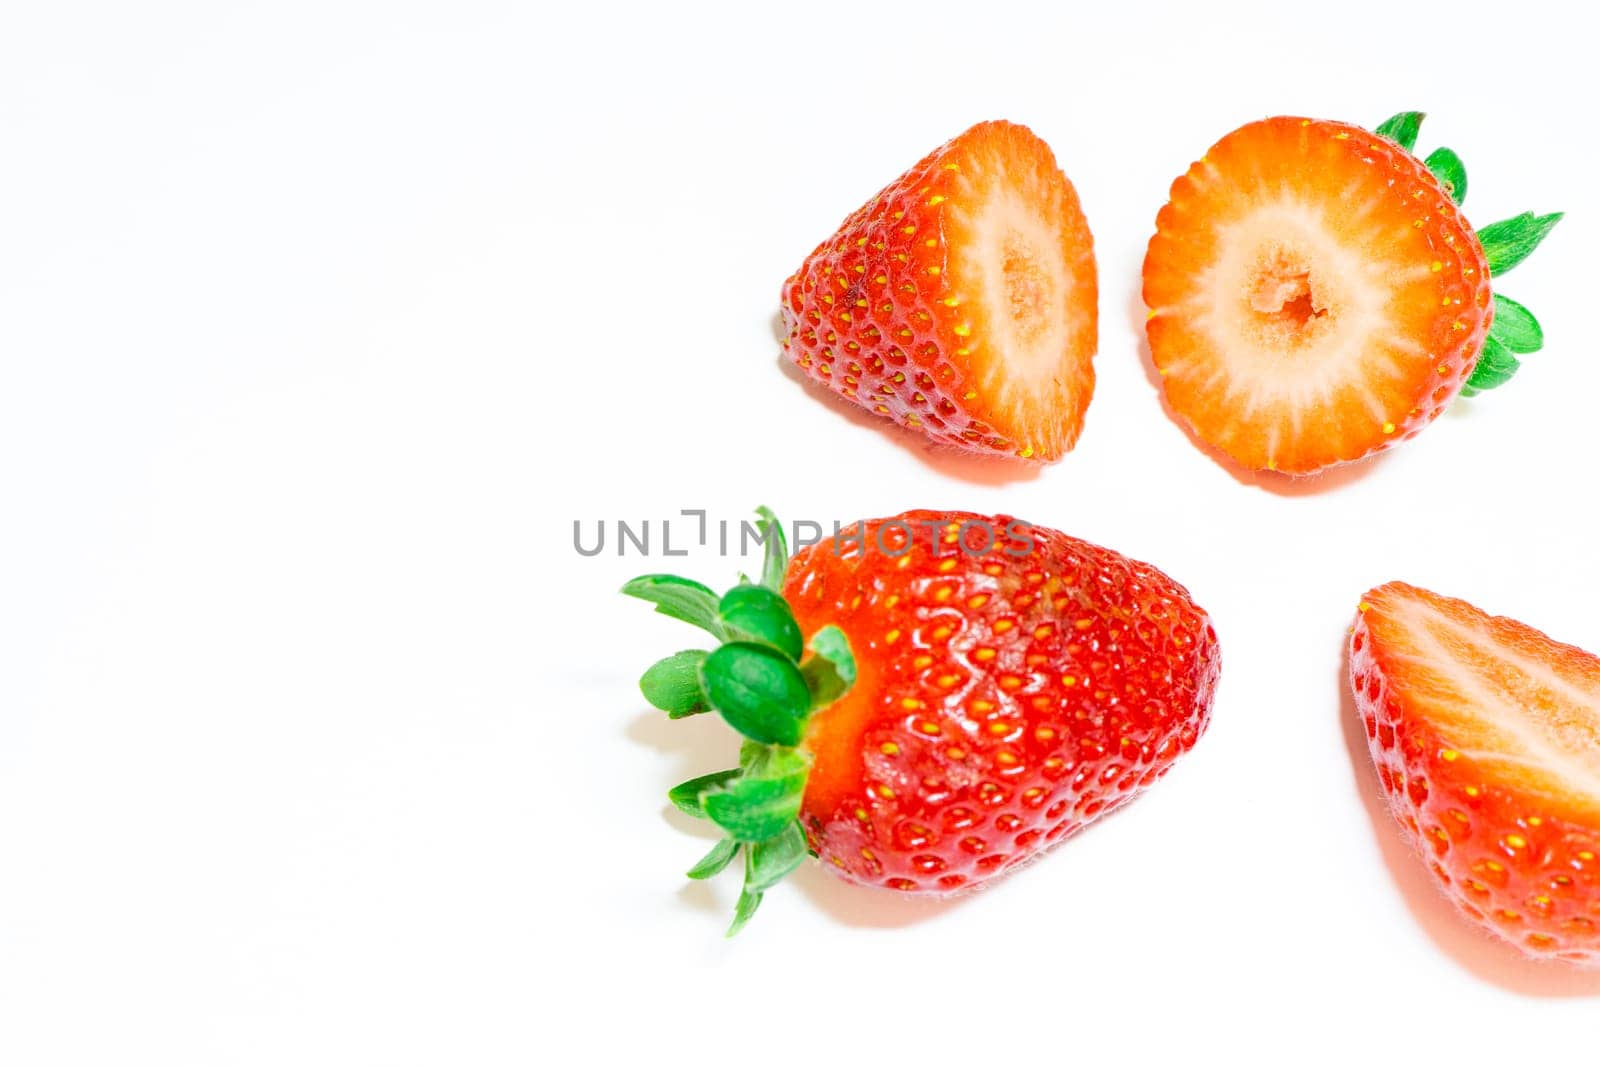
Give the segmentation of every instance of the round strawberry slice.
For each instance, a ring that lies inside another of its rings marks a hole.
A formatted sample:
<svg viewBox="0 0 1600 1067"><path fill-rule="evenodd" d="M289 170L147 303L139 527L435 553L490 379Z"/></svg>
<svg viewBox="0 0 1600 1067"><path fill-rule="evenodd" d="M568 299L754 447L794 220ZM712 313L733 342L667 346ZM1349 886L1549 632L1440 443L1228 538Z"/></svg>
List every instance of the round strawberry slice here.
<svg viewBox="0 0 1600 1067"><path fill-rule="evenodd" d="M973 127L931 153L845 220L837 232L818 246L782 288L786 354L813 379L849 400L946 445L1043 461L1056 461L1076 443L1095 383L1091 362L1097 346L1097 284L1092 238L1073 186L1059 169L1049 146L1024 126L994 120Z"/></svg>
<svg viewBox="0 0 1600 1067"><path fill-rule="evenodd" d="M1400 583L1389 583L1365 594L1350 640L1350 680L1380 781L1395 816L1441 886L1466 918L1533 956L1600 966L1600 659L1513 620L1490 616L1469 604Z"/></svg>
<svg viewBox="0 0 1600 1067"><path fill-rule="evenodd" d="M671 576L644 576L623 589L707 630L721 642L715 649L682 651L653 665L640 682L647 699L674 717L714 710L743 737L738 766L684 782L669 794L680 809L714 823L725 836L689 875L708 878L742 855L745 881L733 928L750 918L765 891L813 853L833 872L852 882L905 893L942 895L971 889L1018 866L1135 797L1195 744L1207 726L1220 666L1215 631L1185 590L1160 571L1106 549L1002 515L916 511L859 523L785 561L781 529L764 513L768 553L760 584L743 583L719 598L707 587Z"/></svg>
<svg viewBox="0 0 1600 1067"><path fill-rule="evenodd" d="M1517 367L1516 353L1532 352L1543 341L1536 322L1521 305L1492 296L1489 278L1519 263L1561 216L1523 215L1475 233L1457 206L1467 187L1460 159L1444 148L1422 161L1410 153L1422 115L1404 112L1373 132L1343 123L1282 116L1248 124L1224 137L1174 183L1147 251L1142 277L1150 350L1170 406L1198 438L1246 468L1303 475L1376 453L1417 434L1467 386L1474 391L1503 383Z"/></svg>

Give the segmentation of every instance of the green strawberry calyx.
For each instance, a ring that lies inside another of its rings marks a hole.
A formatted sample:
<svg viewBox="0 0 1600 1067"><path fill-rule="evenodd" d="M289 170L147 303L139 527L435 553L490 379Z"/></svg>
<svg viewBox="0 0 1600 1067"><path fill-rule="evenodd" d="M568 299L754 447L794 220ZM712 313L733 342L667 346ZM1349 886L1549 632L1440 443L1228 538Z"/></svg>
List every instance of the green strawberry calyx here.
<svg viewBox="0 0 1600 1067"><path fill-rule="evenodd" d="M1469 397L1506 383L1520 367L1518 356L1538 351L1543 345L1543 332L1536 318L1525 306L1496 292L1490 328L1474 368L1460 394ZM1564 216L1559 212L1542 215L1527 212L1483 227L1476 231L1492 276L1497 278L1524 261ZM1423 161L1459 206L1467 191L1466 169L1460 158L1452 149L1441 147L1429 154ZM1424 113L1411 111L1394 115L1376 128L1375 133L1392 141L1409 153L1414 150Z"/></svg>
<svg viewBox="0 0 1600 1067"><path fill-rule="evenodd" d="M757 511L765 551L759 583L745 578L720 597L704 584L677 576L653 574L632 579L620 591L655 604L657 612L699 627L720 642L716 648L679 651L654 663L639 680L644 697L673 720L714 710L744 738L737 767L689 779L670 790L667 796L680 811L715 824L725 835L686 875L694 880L714 877L743 854L744 881L728 936L738 933L757 910L765 892L798 867L811 852L798 817L813 757L800 747L811 715L843 696L855 682L856 664L845 635L835 626L822 627L806 642L781 590L789 553L781 524L765 506Z"/></svg>

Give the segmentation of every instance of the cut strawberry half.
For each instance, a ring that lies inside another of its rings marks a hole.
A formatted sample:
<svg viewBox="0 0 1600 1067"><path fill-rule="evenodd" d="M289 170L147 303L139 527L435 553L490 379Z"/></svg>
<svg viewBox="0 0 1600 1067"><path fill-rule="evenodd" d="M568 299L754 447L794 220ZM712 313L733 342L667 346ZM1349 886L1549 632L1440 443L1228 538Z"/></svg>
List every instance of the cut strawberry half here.
<svg viewBox="0 0 1600 1067"><path fill-rule="evenodd" d="M1380 780L1398 819L1429 862L1429 869L1468 917L1532 954L1600 963L1600 659L1510 619L1492 617L1467 603L1393 582L1366 594L1351 639L1351 681Z"/></svg>
<svg viewBox="0 0 1600 1067"><path fill-rule="evenodd" d="M1538 348L1509 322L1501 335L1489 336L1495 307L1489 277L1518 263L1560 216L1523 216L1476 234L1456 206L1465 189L1465 172L1455 154L1443 148L1423 162L1409 153L1421 115L1405 113L1373 133L1348 124L1282 116L1250 124L1224 137L1174 183L1145 257L1144 288L1151 352L1169 403L1197 437L1248 469L1304 474L1376 453L1418 433L1467 385L1484 389L1508 379L1517 353Z"/></svg>
<svg viewBox="0 0 1600 1067"><path fill-rule="evenodd" d="M1048 146L1024 126L998 121L981 123L936 150L857 211L784 284L785 350L809 376L860 405L939 441L966 449L1047 461L1057 459L1075 444L1094 388L1092 360L1097 344L1097 287L1092 239L1072 185L1060 171Z"/></svg>

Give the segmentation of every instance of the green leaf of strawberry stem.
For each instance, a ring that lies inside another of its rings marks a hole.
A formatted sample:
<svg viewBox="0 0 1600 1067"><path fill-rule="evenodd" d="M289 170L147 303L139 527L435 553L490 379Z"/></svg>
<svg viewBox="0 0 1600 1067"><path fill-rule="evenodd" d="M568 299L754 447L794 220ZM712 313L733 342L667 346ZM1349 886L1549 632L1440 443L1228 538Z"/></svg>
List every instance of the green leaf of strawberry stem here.
<svg viewBox="0 0 1600 1067"><path fill-rule="evenodd" d="M1463 203L1467 190L1467 176L1464 164L1454 151L1446 147L1442 147L1435 150L1426 157L1425 165L1443 185L1457 204Z"/></svg>
<svg viewBox="0 0 1600 1067"><path fill-rule="evenodd" d="M764 532L764 554L761 585L775 592L781 591L788 560L788 548L782 525L773 512L764 505L756 509L759 519L758 528Z"/></svg>
<svg viewBox="0 0 1600 1067"><path fill-rule="evenodd" d="M723 838L699 861L685 873L689 879L701 880L711 878L725 869L738 852L741 844L729 838Z"/></svg>
<svg viewBox="0 0 1600 1067"><path fill-rule="evenodd" d="M746 739L740 743L739 765L744 774L756 777L763 776L770 757L775 750L773 746Z"/></svg>
<svg viewBox="0 0 1600 1067"><path fill-rule="evenodd" d="M749 845L747 849L744 887L746 891L763 892L775 885L802 863L809 854L804 833L799 821L795 819L783 831L774 837Z"/></svg>
<svg viewBox="0 0 1600 1067"><path fill-rule="evenodd" d="M1493 295L1494 305L1494 314L1489 334L1513 353L1524 354L1538 351L1543 345L1543 333L1539 322L1527 308L1514 300L1497 293Z"/></svg>
<svg viewBox="0 0 1600 1067"><path fill-rule="evenodd" d="M721 640L725 637L717 615L718 598L709 588L700 583L677 576L656 574L637 577L624 585L620 592L655 604L657 612L699 627Z"/></svg>
<svg viewBox="0 0 1600 1067"><path fill-rule="evenodd" d="M788 604L778 593L763 585L740 585L733 588L719 601L718 612L723 628L731 639L752 641L767 644L797 663L803 651L803 636Z"/></svg>
<svg viewBox="0 0 1600 1067"><path fill-rule="evenodd" d="M811 696L811 707L815 709L834 702L846 693L855 683L857 668L848 640L838 626L830 625L822 628L811 638L810 647L813 655L802 664L800 669Z"/></svg>
<svg viewBox="0 0 1600 1067"><path fill-rule="evenodd" d="M799 669L790 659L766 645L733 641L712 652L700 666L700 682L711 705L744 737L765 744L795 746L801 739L804 719L808 712L812 696Z"/></svg>
<svg viewBox="0 0 1600 1067"><path fill-rule="evenodd" d="M1526 212L1515 217L1490 224L1478 230L1477 235L1482 246L1492 275L1497 276L1506 273L1525 260L1561 219L1564 213L1559 212L1541 216Z"/></svg>
<svg viewBox="0 0 1600 1067"><path fill-rule="evenodd" d="M728 783L723 789L705 794L702 801L706 816L726 831L730 837L742 842L759 842L780 834L798 816L809 769L808 761L793 749L783 749L781 759L767 769L770 776L760 777L744 776Z"/></svg>
<svg viewBox="0 0 1600 1067"><path fill-rule="evenodd" d="M754 746L760 749L755 758L744 761L744 777L753 780L786 781L797 778L802 779L808 774L811 764L810 756L797 748L775 745Z"/></svg>
<svg viewBox="0 0 1600 1067"><path fill-rule="evenodd" d="M738 934L755 914L763 898L763 894L759 892L752 893L748 891L742 891L736 905L734 918L725 936L731 938Z"/></svg>
<svg viewBox="0 0 1600 1067"><path fill-rule="evenodd" d="M710 707L701 688L698 674L700 666L709 654L703 650L685 650L659 660L646 671L640 680L640 688L646 699L655 707L667 712L669 718L676 719L707 711Z"/></svg>
<svg viewBox="0 0 1600 1067"><path fill-rule="evenodd" d="M714 651L686 650L659 660L642 675L639 686L648 700L674 718L714 709L743 736L738 767L690 779L669 790L670 801L685 814L711 820L727 833L686 874L694 880L713 877L744 852L744 883L728 935L736 934L756 912L765 892L811 855L798 817L811 765L810 755L798 749L810 712L842 695L855 682L856 666L846 637L832 625L813 635L804 670L799 663L807 644L781 589L790 557L782 526L770 508L757 509L764 554L760 585L740 574L741 584L719 598L703 584L672 575L644 575L624 585L623 593L654 603L657 611L700 627L722 642Z"/></svg>
<svg viewBox="0 0 1600 1067"><path fill-rule="evenodd" d="M1505 346L1492 336L1488 336L1472 373L1465 384L1476 392L1498 387L1511 379L1521 364Z"/></svg>
<svg viewBox="0 0 1600 1067"><path fill-rule="evenodd" d="M740 769L734 768L697 777L683 782L669 790L668 798L680 811L697 818L707 818L702 801L703 794L715 789L719 789L739 777L742 773Z"/></svg>
<svg viewBox="0 0 1600 1067"><path fill-rule="evenodd" d="M1395 142L1408 152L1413 151L1425 113L1413 111L1409 111L1396 114L1379 125L1374 132Z"/></svg>

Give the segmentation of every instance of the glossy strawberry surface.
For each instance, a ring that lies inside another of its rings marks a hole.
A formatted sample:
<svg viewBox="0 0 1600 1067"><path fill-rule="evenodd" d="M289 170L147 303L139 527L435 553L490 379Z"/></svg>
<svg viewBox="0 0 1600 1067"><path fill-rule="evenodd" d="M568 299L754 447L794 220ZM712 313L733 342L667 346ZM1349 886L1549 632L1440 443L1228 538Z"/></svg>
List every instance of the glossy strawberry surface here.
<svg viewBox="0 0 1600 1067"><path fill-rule="evenodd" d="M1220 665L1216 635L1207 616L1182 587L1153 567L1055 531L1002 516L920 511L863 524L795 555L783 591L806 634L832 623L848 635L859 673L851 693L812 717L804 744L814 761L800 817L812 846L822 859L851 881L910 892L946 893L970 887L1018 865L1133 798L1193 746L1207 726Z"/></svg>

